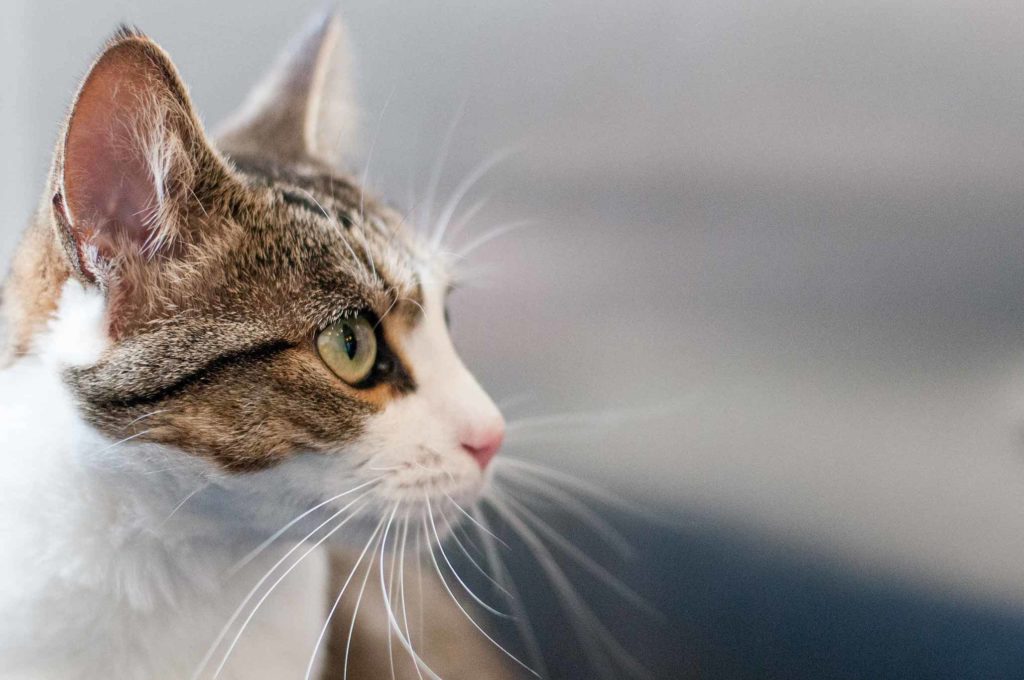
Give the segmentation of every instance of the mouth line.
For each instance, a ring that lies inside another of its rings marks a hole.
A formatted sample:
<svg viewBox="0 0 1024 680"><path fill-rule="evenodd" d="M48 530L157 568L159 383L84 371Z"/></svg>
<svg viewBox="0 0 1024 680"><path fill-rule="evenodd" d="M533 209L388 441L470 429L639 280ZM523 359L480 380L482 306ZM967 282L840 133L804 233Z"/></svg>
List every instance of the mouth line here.
<svg viewBox="0 0 1024 680"><path fill-rule="evenodd" d="M443 472L444 459L440 452L430 447L423 445L417 445L419 453L416 457L410 460L402 460L384 465L370 465L369 469L382 472L391 471L404 471L418 469L431 473L438 472Z"/></svg>
<svg viewBox="0 0 1024 680"><path fill-rule="evenodd" d="M381 490L384 494L395 494L399 496L392 500L402 503L425 505L427 497L433 503L455 502L455 497L462 501L471 502L479 498L483 489L468 480L459 480L451 475L433 474L433 475L401 479L390 479L383 482Z"/></svg>
<svg viewBox="0 0 1024 680"><path fill-rule="evenodd" d="M410 490L436 491L447 485L455 483L451 480L439 475L436 476L407 481L396 482L390 485L392 489L401 490L405 491Z"/></svg>

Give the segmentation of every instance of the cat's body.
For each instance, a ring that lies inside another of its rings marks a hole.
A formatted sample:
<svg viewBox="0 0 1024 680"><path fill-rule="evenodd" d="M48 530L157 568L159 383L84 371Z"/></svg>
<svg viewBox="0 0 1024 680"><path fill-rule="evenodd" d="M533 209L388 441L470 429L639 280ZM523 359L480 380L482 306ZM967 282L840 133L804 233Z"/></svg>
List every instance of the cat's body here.
<svg viewBox="0 0 1024 680"><path fill-rule="evenodd" d="M0 374L0 432L5 464L0 493L0 677L28 680L87 678L237 678L340 677L346 661L353 679L389 677L393 658L398 677L499 678L506 672L486 643L432 586L427 586L429 629L417 633L425 661L414 667L408 611L381 597L388 558L413 535L430 543L433 519L455 514L450 504L479 492L482 470L500 442L496 410L455 357L443 326L444 275L401 230L401 219L375 203L312 152L339 133L323 117L340 113L324 90L340 29L332 17L318 23L215 146L206 141L170 62L146 37L119 33L94 66L73 109L43 203L17 254L4 295L7 365ZM370 372L353 380L321 344L356 313L373 319L379 349ZM344 638L355 611L352 586L339 601L330 631L322 628L346 573L372 581L353 643ZM254 557L251 553L282 527L289 530Z"/></svg>
<svg viewBox="0 0 1024 680"><path fill-rule="evenodd" d="M100 304L74 284L66 294L75 313L56 316L31 357L0 373L0 419L7 473L0 477L0 584L0 677L22 680L89 678L189 678L250 590L295 544L287 541L235 572L234 567L264 538L234 514L219 513L204 500L202 475L169 450L103 437L80 418L54 367L58 361L80 361L96 345ZM353 553L320 547L312 551L277 587L242 634L220 677L246 679L303 677L330 602L354 563ZM427 582L425 594L413 588L416 598L426 597L433 641L421 650L442 678L506 678L507 670L436 583ZM378 596L365 598L347 661L350 679L390 677L386 619ZM345 650L354 597L348 598L335 616L334 633L323 643L314 677L341 678L346 664ZM410 680L419 676L393 640L397 677ZM245 493L231 500L241 510ZM260 511L251 505L245 515Z"/></svg>

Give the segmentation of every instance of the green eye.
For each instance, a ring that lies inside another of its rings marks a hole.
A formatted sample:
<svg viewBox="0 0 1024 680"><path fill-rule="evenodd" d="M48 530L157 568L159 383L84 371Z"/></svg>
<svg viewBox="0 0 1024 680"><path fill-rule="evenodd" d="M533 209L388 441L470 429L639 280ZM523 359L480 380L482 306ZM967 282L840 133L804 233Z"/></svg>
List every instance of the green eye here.
<svg viewBox="0 0 1024 680"><path fill-rule="evenodd" d="M320 332L316 341L319 354L324 363L340 378L351 385L355 385L366 379L373 369L377 354L377 347L374 329L366 318L360 315L352 318L342 319Z"/></svg>

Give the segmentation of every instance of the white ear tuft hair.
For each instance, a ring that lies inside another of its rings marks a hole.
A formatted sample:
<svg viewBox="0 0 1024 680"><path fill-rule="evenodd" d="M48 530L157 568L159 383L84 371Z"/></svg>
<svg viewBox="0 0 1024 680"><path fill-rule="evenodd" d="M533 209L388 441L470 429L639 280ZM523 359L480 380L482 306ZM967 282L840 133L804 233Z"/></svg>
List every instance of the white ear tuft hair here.
<svg viewBox="0 0 1024 680"><path fill-rule="evenodd" d="M252 90L240 109L219 128L217 138L218 146L229 154L272 158L283 161L317 160L336 167L350 142L357 118L352 95L351 60L344 28L336 12L327 12L315 16L278 57L273 67Z"/></svg>
<svg viewBox="0 0 1024 680"><path fill-rule="evenodd" d="M106 264L134 253L149 258L166 251L194 227L186 218L198 200L193 189L200 172L210 177L220 163L208 145L185 90L169 58L157 45L140 34L119 33L93 65L76 97L58 153L54 210L74 266L89 280L100 279Z"/></svg>

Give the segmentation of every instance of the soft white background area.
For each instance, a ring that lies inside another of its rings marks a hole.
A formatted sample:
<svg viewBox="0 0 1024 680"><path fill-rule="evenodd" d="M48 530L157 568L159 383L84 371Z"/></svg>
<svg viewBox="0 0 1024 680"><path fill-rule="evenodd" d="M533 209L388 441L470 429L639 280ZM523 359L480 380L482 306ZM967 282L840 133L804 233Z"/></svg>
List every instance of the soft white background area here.
<svg viewBox="0 0 1024 680"><path fill-rule="evenodd" d="M377 129L370 181L404 206L423 190L449 124L461 109L442 185L449 191L479 161L508 146L518 151L484 180L475 195L492 197L467 237L508 219L533 218L537 225L492 242L473 261L490 269L480 284L456 294L453 324L466 358L513 418L559 412L670 406L658 415L526 444L514 450L649 500L683 522L703 518L779 540L869 573L1024 608L1024 6L1010 2L781 2L643 0L636 2L347 1L342 5L358 57L364 145L351 156L358 172ZM4 259L39 196L59 121L90 58L119 21L135 22L170 50L210 124L226 114L278 48L320 3L279 0L70 2L7 0L0 11L0 255Z"/></svg>

